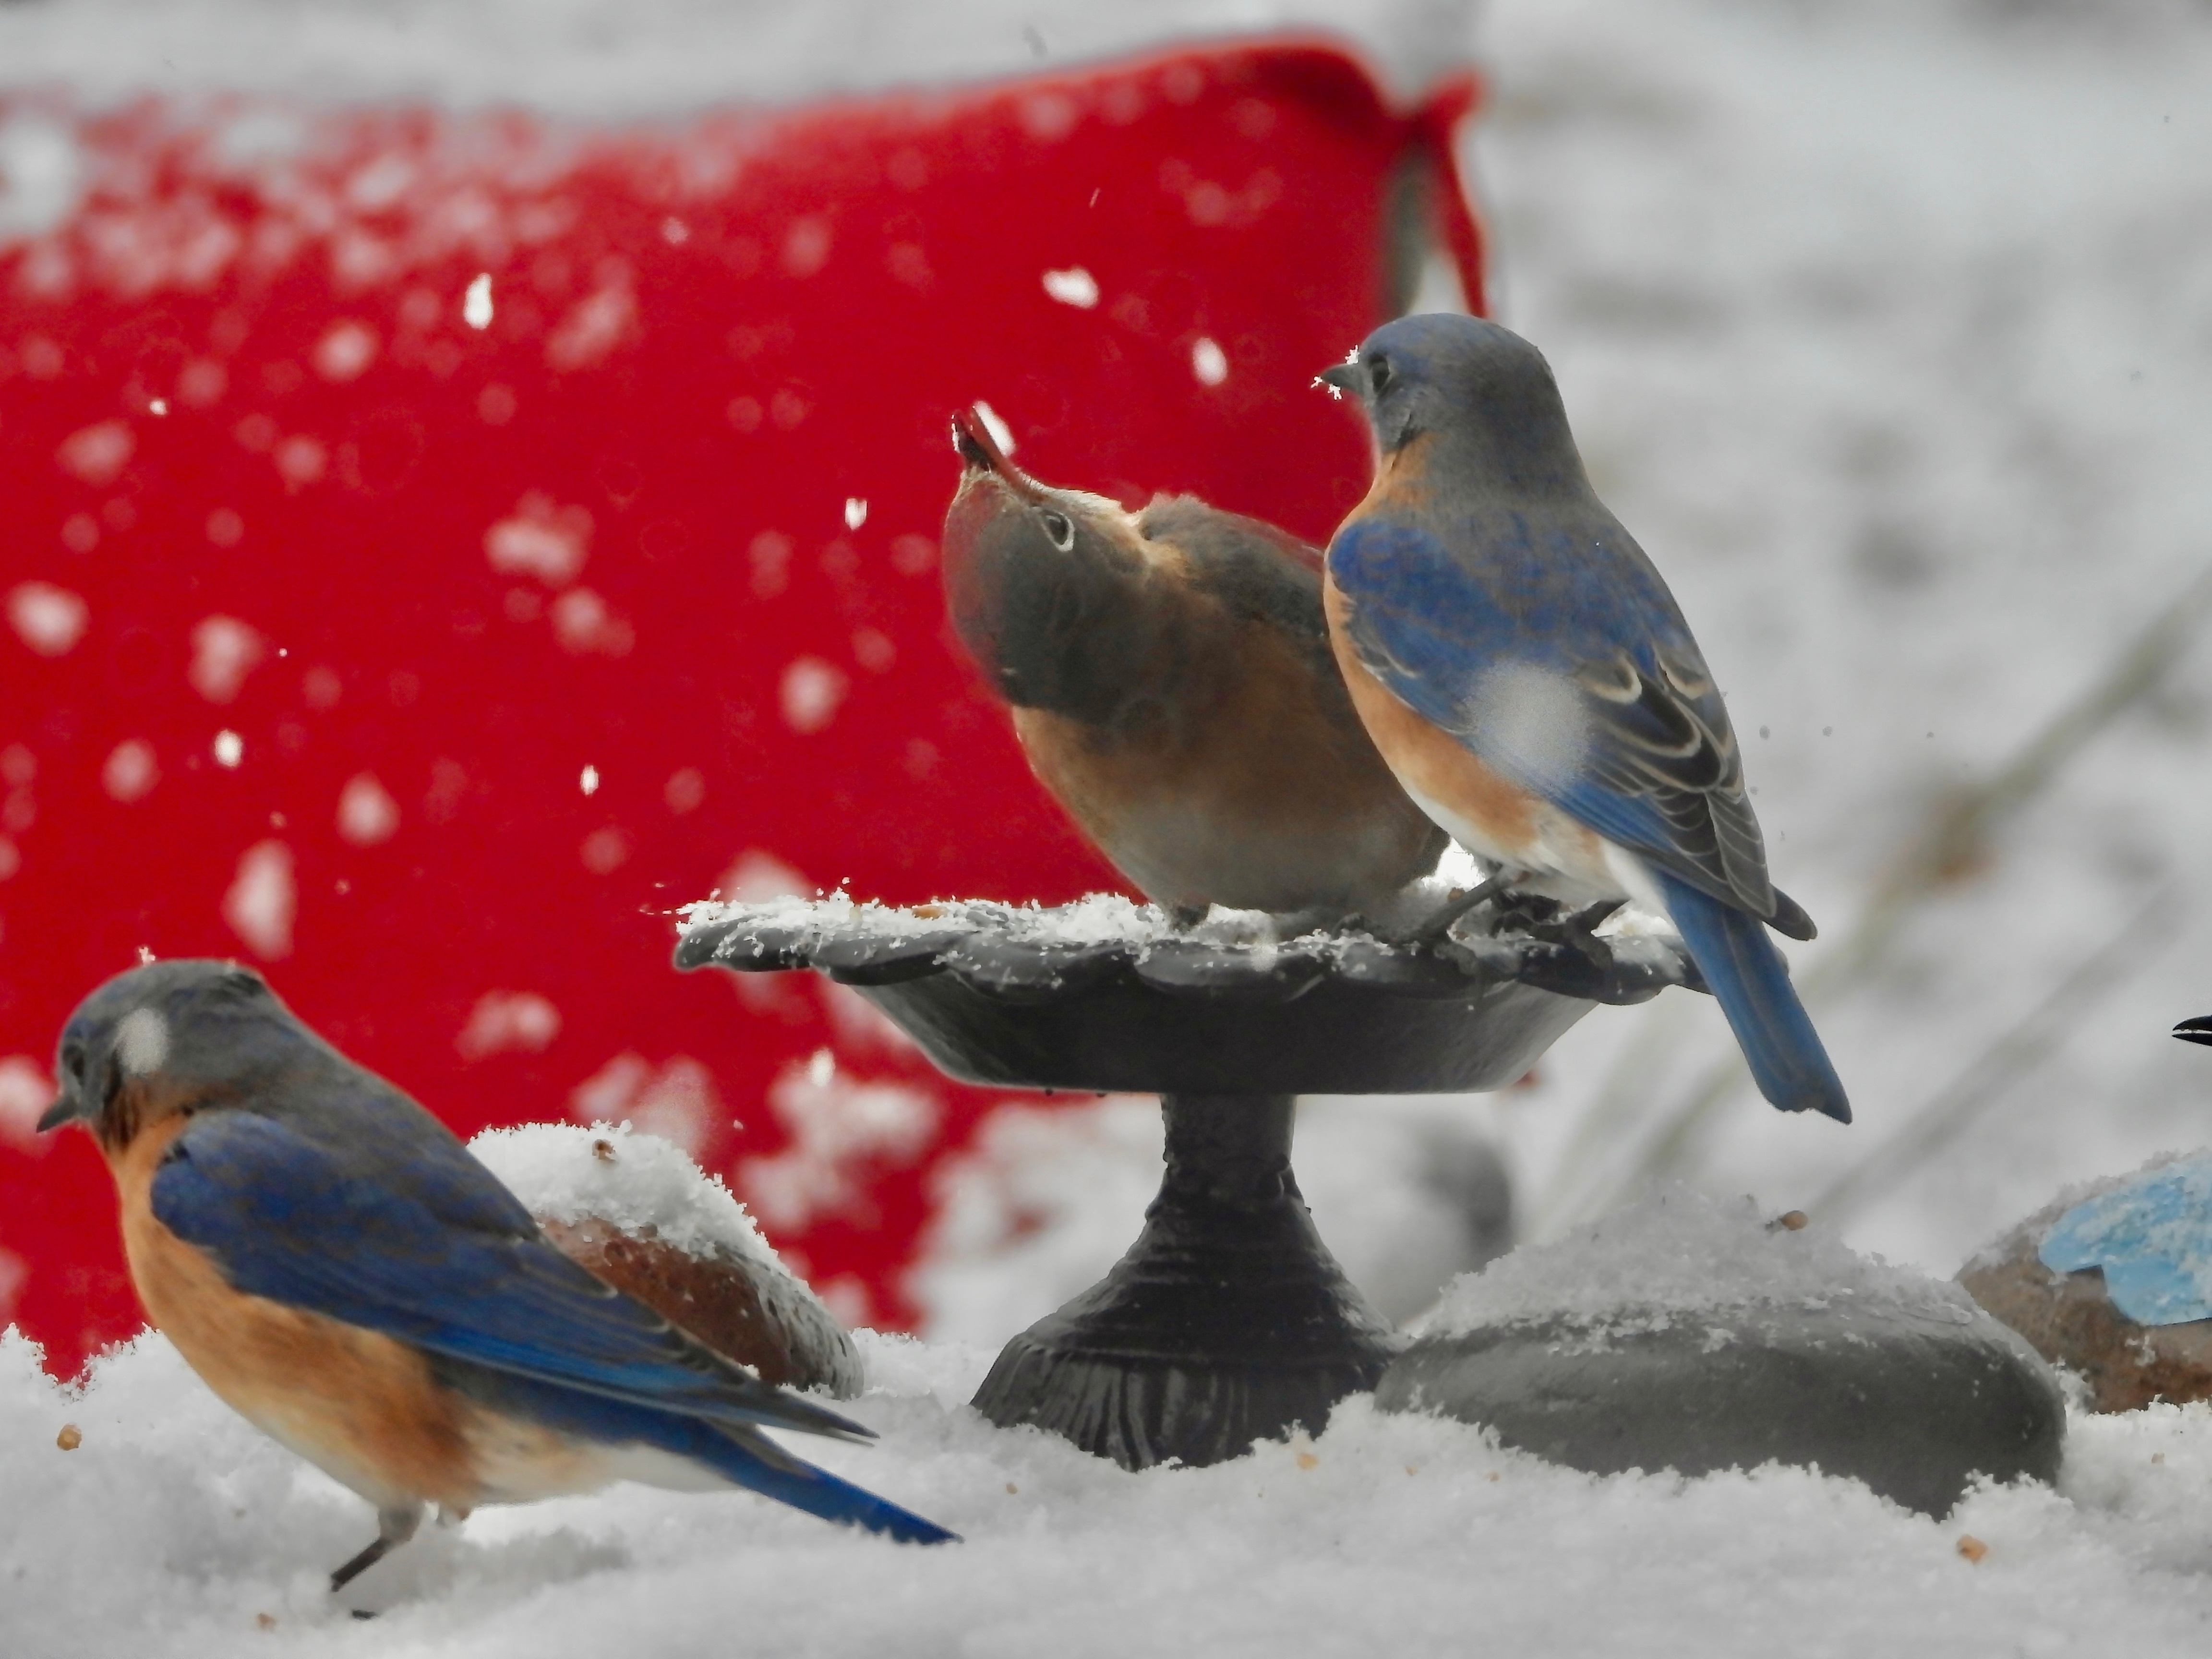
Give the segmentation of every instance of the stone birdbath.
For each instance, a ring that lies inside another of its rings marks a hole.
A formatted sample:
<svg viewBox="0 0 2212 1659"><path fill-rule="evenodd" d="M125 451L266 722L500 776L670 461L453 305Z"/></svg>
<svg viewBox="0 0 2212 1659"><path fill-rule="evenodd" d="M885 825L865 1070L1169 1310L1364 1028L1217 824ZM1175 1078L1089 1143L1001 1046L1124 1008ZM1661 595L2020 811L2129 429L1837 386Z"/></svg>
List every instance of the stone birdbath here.
<svg viewBox="0 0 2212 1659"><path fill-rule="evenodd" d="M1297 1425L1319 1431L1338 1399L1373 1388L1404 1340L1363 1302L1319 1238L1290 1165L1295 1095L1487 1091L1512 1083L1593 1006L1644 1001L1668 985L1698 984L1693 966L1664 936L1597 933L1538 898L1489 902L1443 939L1407 944L1351 932L1277 939L1264 918L1241 912L1178 930L1157 911L1103 897L1055 909L966 901L896 909L837 897L690 908L675 960L680 968L768 972L811 969L855 989L898 1024L951 1078L1010 1088L1158 1093L1165 1121L1165 1176L1139 1237L1106 1279L1007 1343L973 1402L994 1423L1038 1425L1127 1467L1219 1462Z"/></svg>

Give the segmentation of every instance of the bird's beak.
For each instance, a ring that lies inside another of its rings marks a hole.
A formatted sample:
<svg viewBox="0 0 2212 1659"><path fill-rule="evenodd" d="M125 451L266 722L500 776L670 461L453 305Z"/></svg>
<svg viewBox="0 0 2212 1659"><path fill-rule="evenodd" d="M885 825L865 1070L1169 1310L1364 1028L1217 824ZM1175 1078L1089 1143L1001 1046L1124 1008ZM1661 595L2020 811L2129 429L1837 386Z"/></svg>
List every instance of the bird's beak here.
<svg viewBox="0 0 2212 1659"><path fill-rule="evenodd" d="M2172 1035L2179 1039L2203 1044L2212 1045L2212 1016L2200 1016L2184 1020L2174 1028Z"/></svg>
<svg viewBox="0 0 2212 1659"><path fill-rule="evenodd" d="M56 1129L73 1121L83 1121L87 1115L81 1097L72 1090L64 1088L36 1123L35 1131L41 1133Z"/></svg>
<svg viewBox="0 0 2212 1659"><path fill-rule="evenodd" d="M965 466L971 470L1000 471L1010 465L980 416L970 408L961 408L953 413L951 422L953 446Z"/></svg>
<svg viewBox="0 0 2212 1659"><path fill-rule="evenodd" d="M1037 501L1044 495L1042 487L1012 465L980 415L971 407L955 410L951 421L954 447L969 472L990 472L1024 500Z"/></svg>
<svg viewBox="0 0 2212 1659"><path fill-rule="evenodd" d="M1316 377L1316 383L1325 385L1340 392L1357 392L1359 388L1358 365L1355 361L1334 364L1321 372Z"/></svg>

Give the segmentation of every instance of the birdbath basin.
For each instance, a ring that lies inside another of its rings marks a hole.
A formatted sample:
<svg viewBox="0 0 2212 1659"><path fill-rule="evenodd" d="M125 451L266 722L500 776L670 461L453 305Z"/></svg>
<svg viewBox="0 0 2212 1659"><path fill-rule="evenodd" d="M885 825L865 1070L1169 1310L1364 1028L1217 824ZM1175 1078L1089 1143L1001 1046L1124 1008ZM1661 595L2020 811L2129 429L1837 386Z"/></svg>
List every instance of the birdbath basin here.
<svg viewBox="0 0 2212 1659"><path fill-rule="evenodd" d="M856 989L908 1032L940 1068L960 1080L997 1086L1159 1093L1166 1128L1164 1180L1136 1243L1103 1281L1009 1341L975 1398L976 1408L999 1425L1036 1424L1127 1467L1220 1462L1298 1425L1318 1431L1336 1400L1372 1386L1402 1343L1364 1303L1319 1239L1291 1170L1291 1104L1297 1093L1478 1091L1510 1084L1594 1005L1644 1001L1670 984L1697 984L1693 966L1664 938L1592 934L1549 916L1541 901L1487 919L1492 931L1412 945L1352 932L1275 939L1259 918L1237 915L1178 931L1156 911L1102 897L1054 909L969 901L893 908L838 897L690 908L676 965L757 972L812 969Z"/></svg>

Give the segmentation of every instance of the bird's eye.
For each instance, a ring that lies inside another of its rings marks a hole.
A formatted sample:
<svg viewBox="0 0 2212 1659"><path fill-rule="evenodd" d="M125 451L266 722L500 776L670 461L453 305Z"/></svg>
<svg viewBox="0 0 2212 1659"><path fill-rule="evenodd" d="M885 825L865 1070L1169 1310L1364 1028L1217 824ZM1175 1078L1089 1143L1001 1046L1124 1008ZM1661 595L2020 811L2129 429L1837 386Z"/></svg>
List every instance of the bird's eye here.
<svg viewBox="0 0 2212 1659"><path fill-rule="evenodd" d="M64 1067L70 1083L80 1086L83 1079L84 1054L82 1049L73 1045L65 1049L63 1058Z"/></svg>
<svg viewBox="0 0 2212 1659"><path fill-rule="evenodd" d="M1381 396L1391 383L1394 377L1388 358L1377 357L1370 360L1368 365L1372 394Z"/></svg>
<svg viewBox="0 0 2212 1659"><path fill-rule="evenodd" d="M1042 516L1044 528L1054 546L1062 552L1072 550L1074 540L1074 528L1071 520L1065 515L1054 511L1046 511Z"/></svg>

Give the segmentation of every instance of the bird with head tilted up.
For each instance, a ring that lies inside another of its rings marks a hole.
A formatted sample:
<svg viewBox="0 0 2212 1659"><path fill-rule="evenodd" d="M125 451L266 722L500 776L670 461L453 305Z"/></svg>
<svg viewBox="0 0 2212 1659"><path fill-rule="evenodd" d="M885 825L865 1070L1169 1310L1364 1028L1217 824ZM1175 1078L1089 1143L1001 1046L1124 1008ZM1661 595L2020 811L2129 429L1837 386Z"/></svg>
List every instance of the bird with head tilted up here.
<svg viewBox="0 0 2212 1659"><path fill-rule="evenodd" d="M1185 921L1216 904L1326 921L1376 912L1436 865L1446 840L1399 787L1362 726L1332 661L1321 605L1320 554L1281 530L1184 496L1161 496L1135 514L1103 497L1045 486L1013 467L981 417L964 410L953 421L963 473L945 525L944 574L954 629L995 692L1012 706L1014 727L1034 772L1118 870L1149 899Z"/></svg>
<svg viewBox="0 0 2212 1659"><path fill-rule="evenodd" d="M1723 699L1677 605L1652 563L1590 488L1551 369L1534 347L1498 325L1465 315L1414 315L1382 326L1320 380L1359 401L1375 438L1375 476L1368 495L1339 529L1327 550L1326 609L1337 658L1360 714L1408 793L1464 848L1495 866L1500 882L1575 902L1632 900L1670 919L1726 1017L1760 1091L1778 1108L1850 1118L1845 1093L1766 930L1811 939L1810 918L1772 884Z"/></svg>
<svg viewBox="0 0 2212 1659"><path fill-rule="evenodd" d="M58 1097L38 1127L83 1123L115 1176L127 1264L149 1316L213 1391L258 1427L376 1505L379 1537L331 1576L336 1590L414 1534L429 1503L454 1516L480 1505L586 1492L623 1478L690 1490L740 1486L822 1517L914 1542L945 1541L953 1534L790 1455L763 1431L769 1427L865 1439L869 1430L758 1379L573 1262L544 1238L520 1201L422 1106L338 1053L292 1015L255 974L228 963L183 960L144 965L108 981L79 1006L60 1038Z"/></svg>

